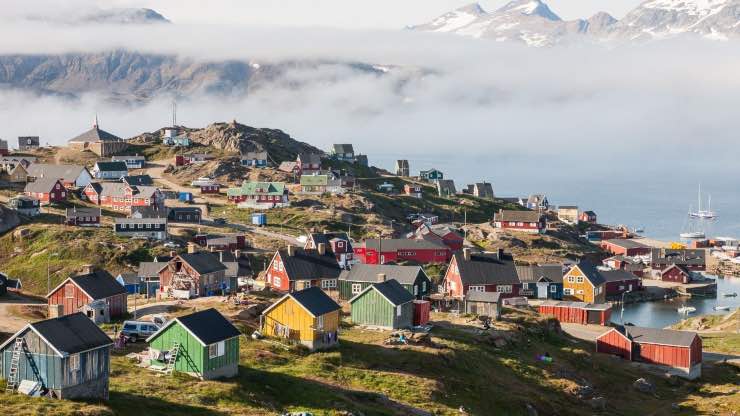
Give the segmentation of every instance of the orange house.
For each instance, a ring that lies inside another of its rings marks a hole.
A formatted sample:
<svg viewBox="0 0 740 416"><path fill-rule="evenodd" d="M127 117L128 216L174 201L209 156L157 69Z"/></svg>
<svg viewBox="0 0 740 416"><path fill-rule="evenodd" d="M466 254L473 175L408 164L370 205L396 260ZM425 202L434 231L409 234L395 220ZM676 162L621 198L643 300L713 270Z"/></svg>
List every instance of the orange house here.
<svg viewBox="0 0 740 416"><path fill-rule="evenodd" d="M563 298L566 300L577 300L589 303L604 303L606 296L605 280L593 263L583 261L572 268L563 276Z"/></svg>

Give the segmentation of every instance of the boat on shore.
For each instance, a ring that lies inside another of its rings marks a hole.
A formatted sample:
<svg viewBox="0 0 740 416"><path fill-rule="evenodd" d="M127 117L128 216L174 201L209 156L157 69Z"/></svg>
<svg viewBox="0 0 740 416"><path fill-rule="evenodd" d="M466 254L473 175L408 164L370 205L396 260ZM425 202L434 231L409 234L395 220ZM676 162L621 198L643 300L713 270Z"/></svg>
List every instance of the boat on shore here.
<svg viewBox="0 0 740 416"><path fill-rule="evenodd" d="M688 232L680 233L680 237L686 239L702 239L706 238L706 236L704 232L700 231L695 231L691 232Z"/></svg>
<svg viewBox="0 0 740 416"><path fill-rule="evenodd" d="M678 313L685 314L687 314L692 313L696 311L696 308L691 306L683 306L677 309Z"/></svg>
<svg viewBox="0 0 740 416"><path fill-rule="evenodd" d="M735 292L731 292L733 293L726 293L722 296L727 297L736 297L739 295Z"/></svg>
<svg viewBox="0 0 740 416"><path fill-rule="evenodd" d="M728 311L730 310L730 306L719 305L712 308L716 311Z"/></svg>

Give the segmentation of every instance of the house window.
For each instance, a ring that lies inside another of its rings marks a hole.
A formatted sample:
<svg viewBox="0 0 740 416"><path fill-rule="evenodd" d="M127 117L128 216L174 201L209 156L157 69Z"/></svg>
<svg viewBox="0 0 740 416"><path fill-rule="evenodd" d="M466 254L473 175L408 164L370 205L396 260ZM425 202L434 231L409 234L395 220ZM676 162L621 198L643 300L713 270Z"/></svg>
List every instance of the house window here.
<svg viewBox="0 0 740 416"><path fill-rule="evenodd" d="M556 293L557 287L555 285L551 285L550 288L550 292L552 293Z"/></svg>
<svg viewBox="0 0 740 416"><path fill-rule="evenodd" d="M497 288L497 292L502 293L512 293L512 285L498 285Z"/></svg>
<svg viewBox="0 0 740 416"><path fill-rule="evenodd" d="M575 282L575 278L573 276L569 276L568 278L568 282L573 283Z"/></svg>
<svg viewBox="0 0 740 416"><path fill-rule="evenodd" d="M414 296L418 296L419 287L416 285L414 285L413 288L413 292Z"/></svg>
<svg viewBox="0 0 740 416"><path fill-rule="evenodd" d="M427 288L426 285L426 281L422 281L422 292L426 292Z"/></svg>
<svg viewBox="0 0 740 416"><path fill-rule="evenodd" d="M452 281L451 282L450 280L449 285L450 290L456 290L456 282Z"/></svg>
<svg viewBox="0 0 740 416"><path fill-rule="evenodd" d="M485 292L485 286L483 285L474 285L476 286L471 286L469 287L469 291L476 292Z"/></svg>
<svg viewBox="0 0 740 416"><path fill-rule="evenodd" d="M396 312L397 316L398 317L402 316L402 305L398 305L396 308Z"/></svg>
<svg viewBox="0 0 740 416"><path fill-rule="evenodd" d="M353 283L351 288L351 292L353 295L358 294L360 293L362 289L362 285L357 283Z"/></svg>
<svg viewBox="0 0 740 416"><path fill-rule="evenodd" d="M214 358L222 356L225 354L225 341L220 341L220 342L213 344L209 345L209 358Z"/></svg>
<svg viewBox="0 0 740 416"><path fill-rule="evenodd" d="M581 276L580 276L576 278L576 282L578 283L582 283L584 282L584 278Z"/></svg>
<svg viewBox="0 0 740 416"><path fill-rule="evenodd" d="M567 295L572 295L573 293L573 289L569 288L564 288L564 294Z"/></svg>
<svg viewBox="0 0 740 416"><path fill-rule="evenodd" d="M276 275L273 279L273 282L274 286L279 287L281 286L281 277L277 276Z"/></svg>
<svg viewBox="0 0 740 416"><path fill-rule="evenodd" d="M273 261L273 268L275 271L279 271L279 261L275 261L274 263Z"/></svg>
<svg viewBox="0 0 740 416"><path fill-rule="evenodd" d="M331 289L336 288L337 284L337 280L333 279L326 279L321 281L321 285L322 289Z"/></svg>
<svg viewBox="0 0 740 416"><path fill-rule="evenodd" d="M317 317L316 322L316 329L322 330L324 327L324 315Z"/></svg>

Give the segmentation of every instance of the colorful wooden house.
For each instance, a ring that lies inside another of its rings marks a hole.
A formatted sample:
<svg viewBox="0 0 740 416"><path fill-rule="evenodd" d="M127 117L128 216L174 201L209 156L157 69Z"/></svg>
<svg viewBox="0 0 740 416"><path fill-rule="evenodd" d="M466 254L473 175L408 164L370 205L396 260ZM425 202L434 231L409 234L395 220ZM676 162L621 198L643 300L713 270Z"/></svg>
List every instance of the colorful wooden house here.
<svg viewBox="0 0 740 416"><path fill-rule="evenodd" d="M457 251L462 249L464 244L464 237L456 230L447 225L441 224L437 224L431 225L424 221L414 232L409 233L406 237L410 239L421 239L440 243L446 245L453 251Z"/></svg>
<svg viewBox="0 0 740 416"><path fill-rule="evenodd" d="M97 161L95 164L91 172L94 178L106 180L119 180L128 175L128 167L125 161Z"/></svg>
<svg viewBox="0 0 740 416"><path fill-rule="evenodd" d="M117 161L124 162L128 169L143 169L145 165L146 161L145 156L139 155L123 155L119 156L114 156L110 159L113 161Z"/></svg>
<svg viewBox="0 0 740 416"><path fill-rule="evenodd" d="M409 328L413 326L414 314L414 297L395 279L386 279L385 274L378 274L378 282L369 284L365 289L350 299L352 322L359 325L381 328L391 330Z"/></svg>
<svg viewBox="0 0 740 416"><path fill-rule="evenodd" d="M98 399L107 400L109 396L110 348L113 342L97 325L80 312L64 316L28 324L0 345L0 355L2 376L13 390L17 389L21 382L26 380L39 382L43 387L51 391L54 397L62 399ZM16 369L12 371L14 353L19 359Z"/></svg>
<svg viewBox="0 0 740 416"><path fill-rule="evenodd" d="M330 347L338 342L338 330L340 319L340 306L330 297L317 287L311 287L303 290L287 294L265 310L262 314L260 327L264 335L277 337L304 345L312 350Z"/></svg>
<svg viewBox="0 0 740 416"><path fill-rule="evenodd" d="M691 282L692 272L688 270L685 266L681 266L673 264L668 267L660 272L660 280L668 282L674 282L678 283L687 284Z"/></svg>
<svg viewBox="0 0 740 416"><path fill-rule="evenodd" d="M159 208L164 207L165 196L158 187L139 185L132 185L122 182L92 182L83 189L84 198L94 204L111 208L111 209L121 211L130 211L135 207L155 207Z"/></svg>
<svg viewBox="0 0 740 416"><path fill-rule="evenodd" d="M307 174L315 173L321 169L321 155L316 153L301 153L303 154L298 154L296 160L300 175Z"/></svg>
<svg viewBox="0 0 740 416"><path fill-rule="evenodd" d="M162 269L159 273L160 287L158 297L198 297L220 295L230 293L237 289L237 282L235 277L231 278L226 276L227 267L221 262L215 253L205 252L197 252L191 244L187 253L183 253L176 256L168 262L168 267Z"/></svg>
<svg viewBox="0 0 740 416"><path fill-rule="evenodd" d="M240 187L227 189L227 196L229 200L237 204L241 207L264 208L284 207L288 205L288 190L283 182L252 182L244 181Z"/></svg>
<svg viewBox="0 0 740 416"><path fill-rule="evenodd" d="M319 243L317 249L302 249L290 245L286 248L277 251L269 264L266 273L266 284L272 289L283 292L292 292L311 287L319 287L324 290L337 290L337 280L342 270L333 254L327 251L324 243Z"/></svg>
<svg viewBox="0 0 740 416"><path fill-rule="evenodd" d="M707 250L703 249L669 249L653 248L650 253L650 258L649 263L651 268L655 271L665 270L669 265L676 265L684 267L686 270L699 272L706 270L706 260Z"/></svg>
<svg viewBox="0 0 740 416"><path fill-rule="evenodd" d="M629 326L618 326L596 338L596 351L619 356L630 361L637 361L669 368L669 372L688 379L694 379L701 376L702 356L702 341L696 332L670 330Z"/></svg>
<svg viewBox="0 0 740 416"><path fill-rule="evenodd" d="M37 178L35 181L27 183L24 190L24 195L38 199L41 205L47 205L64 201L67 200L68 192L60 180L52 177L47 177L43 178Z"/></svg>
<svg viewBox="0 0 740 416"><path fill-rule="evenodd" d="M344 300L348 300L365 290L369 286L376 283L379 275L387 276L388 280L392 279L396 281L416 299L423 299L429 296L431 292L431 281L423 269L419 266L379 265L356 264L349 270L342 271L338 279L339 299Z"/></svg>
<svg viewBox="0 0 740 416"><path fill-rule="evenodd" d="M12 198L8 201L8 207L16 211L21 214L32 217L40 214L40 202L37 198L29 196L23 195L19 195Z"/></svg>
<svg viewBox="0 0 740 416"><path fill-rule="evenodd" d="M605 280L595 265L587 261L582 261L573 267L563 276L563 297L567 300L577 300L589 303L604 303L606 298Z"/></svg>
<svg viewBox="0 0 740 416"><path fill-rule="evenodd" d="M423 193L422 186L417 184L413 184L407 183L404 186L404 193L405 195L420 199L423 197Z"/></svg>
<svg viewBox="0 0 740 416"><path fill-rule="evenodd" d="M651 251L650 247L634 239L611 239L607 240L603 240L600 244L601 248L609 252L614 255L621 255L630 257L650 255Z"/></svg>
<svg viewBox="0 0 740 416"><path fill-rule="evenodd" d="M543 299L562 299L563 293L563 270L560 264L552 265L540 265L516 266L517 274L522 286L519 294L530 298Z"/></svg>
<svg viewBox="0 0 740 416"><path fill-rule="evenodd" d="M100 208L73 207L66 209L66 224L72 226L100 226L101 218L102 216Z"/></svg>
<svg viewBox="0 0 740 416"><path fill-rule="evenodd" d="M318 244L324 244L327 252L334 254L340 267L345 268L354 263L354 252L351 241L346 232L331 232L326 231L319 233L309 233L303 249L318 249Z"/></svg>
<svg viewBox="0 0 740 416"><path fill-rule="evenodd" d="M170 358L175 354L174 370L205 380L233 377L238 374L239 354L239 338L241 334L237 328L215 309L211 308L187 315L174 318L168 322L146 340L151 350L157 358L152 360L150 365L155 368L164 368Z"/></svg>
<svg viewBox="0 0 740 416"><path fill-rule="evenodd" d="M514 262L513 257L500 251L493 253L474 253L467 248L461 253L456 253L449 264L442 283L442 293L445 297L462 301L470 291L487 292L498 292L502 298L514 297L519 296L521 285Z"/></svg>
<svg viewBox="0 0 740 416"><path fill-rule="evenodd" d="M49 306L57 309L58 316L68 315L83 311L90 317L103 322L108 322L111 318L115 319L124 316L127 312L127 294L125 288L120 285L111 274L106 271L93 269L87 265L82 274L69 277L56 287L46 296ZM93 310L89 308L90 304L96 306L100 305L99 309Z"/></svg>
<svg viewBox="0 0 740 416"><path fill-rule="evenodd" d="M495 228L499 229L515 231L532 234L541 234L546 232L546 221L544 216L537 211L526 211L504 210L502 209L495 213L493 223Z"/></svg>
<svg viewBox="0 0 740 416"><path fill-rule="evenodd" d="M354 246L355 256L361 263L368 264L383 264L391 262L404 261L412 261L422 264L446 263L450 259L452 251L449 247L441 243L421 239L368 239Z"/></svg>
<svg viewBox="0 0 740 416"><path fill-rule="evenodd" d="M268 154L265 150L261 152L247 152L241 155L240 160L241 165L252 168L264 168L268 166Z"/></svg>
<svg viewBox="0 0 740 416"><path fill-rule="evenodd" d="M420 171L419 178L424 181L431 182L435 182L439 180L444 180L444 175L442 171L432 168L432 169Z"/></svg>
<svg viewBox="0 0 740 416"><path fill-rule="evenodd" d="M599 272L605 281L605 288L606 296L610 298L616 298L626 292L631 292L639 290L642 290L642 279L629 271L623 270L611 270L605 271L601 270Z"/></svg>
<svg viewBox="0 0 740 416"><path fill-rule="evenodd" d="M591 224L596 224L597 222L597 215L594 211L588 210L589 211L584 211L579 214L579 221L584 223Z"/></svg>

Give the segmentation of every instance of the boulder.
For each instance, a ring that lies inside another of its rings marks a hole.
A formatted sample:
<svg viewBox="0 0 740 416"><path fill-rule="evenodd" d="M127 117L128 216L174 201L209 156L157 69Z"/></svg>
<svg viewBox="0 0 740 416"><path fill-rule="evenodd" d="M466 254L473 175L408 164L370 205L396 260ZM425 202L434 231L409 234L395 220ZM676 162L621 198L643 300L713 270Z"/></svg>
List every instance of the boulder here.
<svg viewBox="0 0 740 416"><path fill-rule="evenodd" d="M528 403L526 405L527 416L538 416L538 412L534 406Z"/></svg>
<svg viewBox="0 0 740 416"><path fill-rule="evenodd" d="M650 394L654 393L655 391L655 386L644 378L638 378L633 384L633 388L638 391L643 393Z"/></svg>
<svg viewBox="0 0 740 416"><path fill-rule="evenodd" d="M607 403L606 398L602 397L595 397L597 398L593 398L588 402L592 409L597 410L606 410L606 407Z"/></svg>

